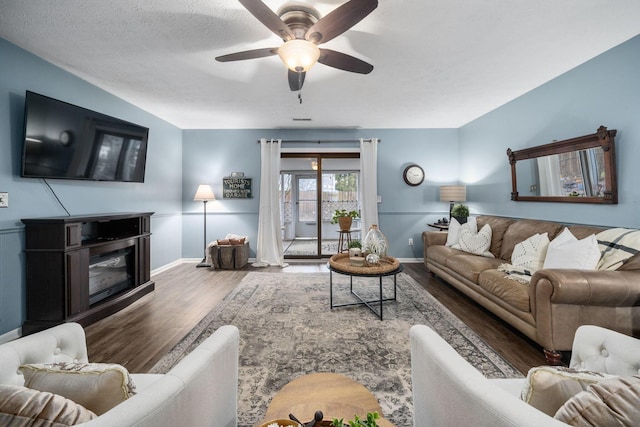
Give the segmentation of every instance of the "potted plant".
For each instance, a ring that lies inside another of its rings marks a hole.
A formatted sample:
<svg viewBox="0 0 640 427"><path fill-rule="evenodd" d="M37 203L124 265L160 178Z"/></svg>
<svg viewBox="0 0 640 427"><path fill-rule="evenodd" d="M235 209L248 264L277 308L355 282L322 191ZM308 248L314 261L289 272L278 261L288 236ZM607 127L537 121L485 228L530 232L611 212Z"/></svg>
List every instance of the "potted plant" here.
<svg viewBox="0 0 640 427"><path fill-rule="evenodd" d="M331 426L336 427L377 427L376 420L380 419L380 415L376 412L368 412L366 418L367 419L362 419L356 414L353 421L344 422L343 419L338 419L334 418L331 423Z"/></svg>
<svg viewBox="0 0 640 427"><path fill-rule="evenodd" d="M362 245L360 240L358 239L354 239L349 242L348 246L349 252L349 256L352 257L356 257L361 255L362 249Z"/></svg>
<svg viewBox="0 0 640 427"><path fill-rule="evenodd" d="M349 211L345 209L336 209L331 220L331 224L339 224L340 230L343 231L349 231L351 227L353 219L358 218L359 214L358 211L353 210Z"/></svg>
<svg viewBox="0 0 640 427"><path fill-rule="evenodd" d="M451 216L456 219L458 223L463 224L467 222L467 219L469 215L469 209L466 205L458 203L459 204L455 204L451 210Z"/></svg>

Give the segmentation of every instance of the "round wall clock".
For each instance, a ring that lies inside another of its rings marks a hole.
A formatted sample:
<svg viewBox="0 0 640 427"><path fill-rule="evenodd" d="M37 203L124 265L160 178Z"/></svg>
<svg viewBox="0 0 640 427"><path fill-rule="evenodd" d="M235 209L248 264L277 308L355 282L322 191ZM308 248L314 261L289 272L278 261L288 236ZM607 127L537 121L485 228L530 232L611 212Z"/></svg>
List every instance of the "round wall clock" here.
<svg viewBox="0 0 640 427"><path fill-rule="evenodd" d="M408 166L404 169L403 176L405 183L411 186L417 186L421 184L424 180L425 175L423 169L419 165L413 164Z"/></svg>

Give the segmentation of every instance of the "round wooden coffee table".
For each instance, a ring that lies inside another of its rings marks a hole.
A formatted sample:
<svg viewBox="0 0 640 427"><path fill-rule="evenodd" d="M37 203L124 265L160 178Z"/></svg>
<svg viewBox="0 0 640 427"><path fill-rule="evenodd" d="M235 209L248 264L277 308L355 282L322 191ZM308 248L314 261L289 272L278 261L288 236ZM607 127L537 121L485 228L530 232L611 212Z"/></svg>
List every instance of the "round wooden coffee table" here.
<svg viewBox="0 0 640 427"><path fill-rule="evenodd" d="M330 421L334 418L352 420L355 415L366 419L367 412L378 412L382 417L382 410L375 396L361 384L341 374L329 373L313 373L294 379L282 388L273 398L267 409L264 419L256 425L275 419L288 419L290 412L303 422L307 422L313 419L315 412L319 410L323 412L325 421ZM380 427L394 427L389 421L382 418L377 422Z"/></svg>

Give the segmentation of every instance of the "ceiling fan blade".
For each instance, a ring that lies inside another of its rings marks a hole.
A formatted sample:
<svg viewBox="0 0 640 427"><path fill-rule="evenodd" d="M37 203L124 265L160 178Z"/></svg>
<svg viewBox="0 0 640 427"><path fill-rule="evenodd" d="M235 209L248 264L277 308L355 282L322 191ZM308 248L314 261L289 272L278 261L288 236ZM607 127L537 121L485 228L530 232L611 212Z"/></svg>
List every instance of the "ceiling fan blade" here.
<svg viewBox="0 0 640 427"><path fill-rule="evenodd" d="M220 62L225 62L243 60L259 58L275 55L278 53L278 48L260 48L262 49L257 49L239 52L234 53L216 57L215 59Z"/></svg>
<svg viewBox="0 0 640 427"><path fill-rule="evenodd" d="M310 28L305 35L306 40L310 41L316 44L324 43L343 33L359 22L376 8L378 4L378 0L350 0L334 10L322 18Z"/></svg>
<svg viewBox="0 0 640 427"><path fill-rule="evenodd" d="M287 41L295 39L295 35L287 25L282 21L278 15L274 12L260 0L239 0L240 3L255 17L270 30L284 40L282 41Z"/></svg>
<svg viewBox="0 0 640 427"><path fill-rule="evenodd" d="M306 74L306 72L302 72L298 73L289 69L288 72L288 78L289 84L291 91L297 91L301 90L303 85Z"/></svg>
<svg viewBox="0 0 640 427"><path fill-rule="evenodd" d="M346 71L363 74L368 74L374 69L373 65L352 56L339 52L328 49L320 49L320 55L318 62L331 67Z"/></svg>

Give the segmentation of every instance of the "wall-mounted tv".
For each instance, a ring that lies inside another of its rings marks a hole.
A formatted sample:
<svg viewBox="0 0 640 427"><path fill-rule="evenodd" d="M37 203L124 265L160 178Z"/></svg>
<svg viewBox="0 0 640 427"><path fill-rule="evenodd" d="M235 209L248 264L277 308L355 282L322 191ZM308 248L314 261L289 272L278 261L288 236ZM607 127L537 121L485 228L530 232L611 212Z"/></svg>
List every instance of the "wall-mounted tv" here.
<svg viewBox="0 0 640 427"><path fill-rule="evenodd" d="M82 180L135 182L144 182L148 134L148 128L32 92L27 90L25 98L24 137L21 176L35 178L50 178Z"/></svg>

